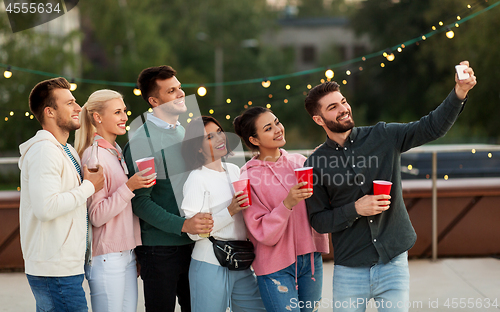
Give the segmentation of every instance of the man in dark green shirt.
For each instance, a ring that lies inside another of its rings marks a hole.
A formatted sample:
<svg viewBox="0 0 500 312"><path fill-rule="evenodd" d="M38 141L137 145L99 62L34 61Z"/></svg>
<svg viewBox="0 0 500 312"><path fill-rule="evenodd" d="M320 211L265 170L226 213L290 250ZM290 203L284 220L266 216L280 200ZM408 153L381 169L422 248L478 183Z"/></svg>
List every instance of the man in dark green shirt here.
<svg viewBox="0 0 500 312"><path fill-rule="evenodd" d="M334 308L344 311L365 311L368 300L373 297L379 305L385 302L387 307L400 311L407 311L406 303L409 299L409 280L407 252L416 241L416 236L403 201L401 182L400 155L411 148L430 142L446 134L462 110L469 90L477 83L472 68L468 67L466 71L471 76L463 81L455 77L456 86L441 105L418 121L405 124L380 122L371 127L354 127L351 108L339 90L339 85L334 82L327 82L312 88L305 101L306 109L316 123L324 128L328 138L306 161L305 166L313 166L314 178L314 195L306 200L311 226L320 233L332 233L335 265L334 270L333 302ZM386 180L393 182L390 195L373 195L373 180ZM468 66L468 61L460 63Z"/></svg>
<svg viewBox="0 0 500 312"><path fill-rule="evenodd" d="M140 276L143 280L146 311L169 311L174 312L177 298L183 312L190 311L190 294L188 273L193 243L186 233L195 234L208 233L214 225L210 214L198 214L189 219L183 218L180 214L176 198L183 185L185 168L180 149L184 136L185 130L179 122L179 115L186 112L185 95L180 83L175 76L177 72L169 66L159 66L143 69L138 78L138 84L143 98L151 107L153 112L146 114L146 120L135 132L125 147L123 154L131 177L137 170L136 160L153 156L157 175L156 183L153 187L136 190L132 203L133 211L140 219L142 246L138 246L135 251L141 268Z"/></svg>

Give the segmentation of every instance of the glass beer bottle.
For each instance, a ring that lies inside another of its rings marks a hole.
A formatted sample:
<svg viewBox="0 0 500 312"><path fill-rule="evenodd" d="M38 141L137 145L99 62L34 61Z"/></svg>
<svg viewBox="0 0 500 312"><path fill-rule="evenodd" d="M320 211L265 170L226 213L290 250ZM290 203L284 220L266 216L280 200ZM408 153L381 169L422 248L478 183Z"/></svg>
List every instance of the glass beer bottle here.
<svg viewBox="0 0 500 312"><path fill-rule="evenodd" d="M87 163L87 167L90 172L97 172L98 170L99 161L98 156L98 142L96 141L94 141L92 145L91 154L89 159Z"/></svg>
<svg viewBox="0 0 500 312"><path fill-rule="evenodd" d="M200 212L205 213L211 213L210 204L210 192L208 191L204 191L204 194L202 206ZM207 238L210 236L210 233L205 233L207 234L199 234L200 237Z"/></svg>

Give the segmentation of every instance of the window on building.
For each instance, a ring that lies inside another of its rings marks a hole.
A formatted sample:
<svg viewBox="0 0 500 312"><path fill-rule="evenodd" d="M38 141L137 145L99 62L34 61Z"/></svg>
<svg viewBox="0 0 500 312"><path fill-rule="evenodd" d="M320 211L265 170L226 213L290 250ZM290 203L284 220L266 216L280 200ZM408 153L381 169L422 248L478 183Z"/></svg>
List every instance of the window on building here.
<svg viewBox="0 0 500 312"><path fill-rule="evenodd" d="M308 64L315 63L316 61L316 48L313 46L309 45L307 46L303 46L302 49L302 62Z"/></svg>

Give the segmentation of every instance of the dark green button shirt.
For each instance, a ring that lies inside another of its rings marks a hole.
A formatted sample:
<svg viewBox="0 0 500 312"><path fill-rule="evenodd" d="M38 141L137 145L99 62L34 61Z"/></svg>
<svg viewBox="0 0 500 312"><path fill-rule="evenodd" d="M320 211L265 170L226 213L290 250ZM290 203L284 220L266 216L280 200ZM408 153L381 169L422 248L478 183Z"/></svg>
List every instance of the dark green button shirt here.
<svg viewBox="0 0 500 312"><path fill-rule="evenodd" d="M306 161L305 166L312 166L314 174L314 195L306 200L311 226L320 233L332 233L335 264L352 267L369 266L381 261L385 263L413 246L416 240L416 236L403 201L400 166L400 154L412 148L427 143L445 135L463 109L465 101L459 100L453 90L439 107L418 121L405 124L380 122L371 127L354 127L347 141L341 146L328 138ZM355 201L367 194L373 194L372 180L387 180L393 182L391 190L391 204L389 209L375 216L363 217L357 214L355 207Z"/></svg>

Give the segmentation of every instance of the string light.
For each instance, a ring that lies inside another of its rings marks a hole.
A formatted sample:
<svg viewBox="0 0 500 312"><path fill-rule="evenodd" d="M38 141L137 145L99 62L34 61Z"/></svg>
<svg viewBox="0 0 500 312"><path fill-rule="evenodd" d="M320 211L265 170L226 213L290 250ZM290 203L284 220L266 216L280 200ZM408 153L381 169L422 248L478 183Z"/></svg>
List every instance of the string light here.
<svg viewBox="0 0 500 312"><path fill-rule="evenodd" d="M189 113L188 115L189 117L193 117L193 113Z"/></svg>
<svg viewBox="0 0 500 312"><path fill-rule="evenodd" d="M34 117L34 115L30 115L29 119L30 117L31 121Z"/></svg>
<svg viewBox="0 0 500 312"><path fill-rule="evenodd" d="M402 52L402 48L400 47L398 47L397 51L401 53Z"/></svg>
<svg viewBox="0 0 500 312"><path fill-rule="evenodd" d="M284 102L285 104L288 103L288 99L284 99Z"/></svg>
<svg viewBox="0 0 500 312"><path fill-rule="evenodd" d="M347 80L343 80L342 82L345 86L347 84Z"/></svg>
<svg viewBox="0 0 500 312"><path fill-rule="evenodd" d="M8 79L12 77L11 66L8 66L6 70L4 72L4 76L7 80Z"/></svg>
<svg viewBox="0 0 500 312"><path fill-rule="evenodd" d="M440 26L443 26L443 22L441 20L439 23Z"/></svg>
<svg viewBox="0 0 500 312"><path fill-rule="evenodd" d="M27 118L29 116L29 112L26 112L25 115Z"/></svg>
<svg viewBox="0 0 500 312"><path fill-rule="evenodd" d="M229 97L227 100L226 98L226 103L230 104L231 103L231 99Z"/></svg>
<svg viewBox="0 0 500 312"><path fill-rule="evenodd" d="M488 157L491 158L492 158L492 153L488 153Z"/></svg>
<svg viewBox="0 0 500 312"><path fill-rule="evenodd" d="M131 111L127 111L127 116L131 116L132 112Z"/></svg>
<svg viewBox="0 0 500 312"><path fill-rule="evenodd" d="M142 93L140 89L136 86L133 90L133 94L137 96L140 96Z"/></svg>
<svg viewBox="0 0 500 312"><path fill-rule="evenodd" d="M252 101L248 101L248 105L252 105L253 104Z"/></svg>
<svg viewBox="0 0 500 312"><path fill-rule="evenodd" d="M474 154L477 152L475 151L477 150L473 149L470 151Z"/></svg>
<svg viewBox="0 0 500 312"><path fill-rule="evenodd" d="M363 71L363 67L359 67L358 69L359 71Z"/></svg>
<svg viewBox="0 0 500 312"><path fill-rule="evenodd" d="M197 90L197 94L202 97L206 95L207 94L207 90L204 86L200 86Z"/></svg>
<svg viewBox="0 0 500 312"><path fill-rule="evenodd" d="M435 26L434 26L432 26L432 30L434 30L435 32L436 28Z"/></svg>
<svg viewBox="0 0 500 312"><path fill-rule="evenodd" d="M271 94L269 94L268 97L271 98L274 96Z"/></svg>
<svg viewBox="0 0 500 312"><path fill-rule="evenodd" d="M383 69L385 67L385 63L382 62L380 65Z"/></svg>
<svg viewBox="0 0 500 312"><path fill-rule="evenodd" d="M263 84L261 85L265 88L267 88L271 85L271 81L267 79L264 79L261 84Z"/></svg>
<svg viewBox="0 0 500 312"><path fill-rule="evenodd" d="M412 164L408 165L408 170L410 170L411 172L412 168L412 165L410 165Z"/></svg>
<svg viewBox="0 0 500 312"><path fill-rule="evenodd" d="M4 121L5 119L5 122L7 122L9 118L7 117L5 117Z"/></svg>
<svg viewBox="0 0 500 312"><path fill-rule="evenodd" d="M190 118L189 118L187 119L187 123L189 123L193 120Z"/></svg>
<svg viewBox="0 0 500 312"><path fill-rule="evenodd" d="M77 84L76 84L74 79L71 79L70 86L70 91L75 91L77 88Z"/></svg>
<svg viewBox="0 0 500 312"><path fill-rule="evenodd" d="M448 178L448 175L445 175L444 178L444 180L448 180L449 176Z"/></svg>
<svg viewBox="0 0 500 312"><path fill-rule="evenodd" d="M351 75L351 71L349 70L347 70L346 73L348 76Z"/></svg>
<svg viewBox="0 0 500 312"><path fill-rule="evenodd" d="M291 86L287 84L285 87L286 90L290 90Z"/></svg>
<svg viewBox="0 0 500 312"><path fill-rule="evenodd" d="M452 30L449 28L447 28L446 37L450 39L454 38L454 34L453 30Z"/></svg>
<svg viewBox="0 0 500 312"><path fill-rule="evenodd" d="M402 44L401 47L402 48L404 49L406 47L405 44Z"/></svg>
<svg viewBox="0 0 500 312"><path fill-rule="evenodd" d="M455 23L455 27L457 27L458 29L459 25L458 23L457 23Z"/></svg>
<svg viewBox="0 0 500 312"><path fill-rule="evenodd" d="M130 131L130 126L126 126L125 130L126 128L126 131Z"/></svg>
<svg viewBox="0 0 500 312"><path fill-rule="evenodd" d="M362 59L362 61L366 61L366 57L363 56Z"/></svg>
<svg viewBox="0 0 500 312"><path fill-rule="evenodd" d="M323 79L321 79L320 82L323 83L326 81Z"/></svg>
<svg viewBox="0 0 500 312"><path fill-rule="evenodd" d="M426 40L427 39L425 35L423 35L421 36L422 40Z"/></svg>
<svg viewBox="0 0 500 312"><path fill-rule="evenodd" d="M393 61L395 58L395 56L391 50L392 49L387 49L386 52L384 52L384 58L385 56L388 61Z"/></svg>
<svg viewBox="0 0 500 312"><path fill-rule="evenodd" d="M230 114L226 115L226 119L229 120L230 119L230 115L228 115Z"/></svg>
<svg viewBox="0 0 500 312"><path fill-rule="evenodd" d="M269 110L271 108L271 104L268 103L266 106Z"/></svg>
<svg viewBox="0 0 500 312"><path fill-rule="evenodd" d="M11 116L15 115L14 114L14 112L12 111L8 114Z"/></svg>
<svg viewBox="0 0 500 312"><path fill-rule="evenodd" d="M214 112L213 108L212 110L211 108L209 111L210 114L213 114Z"/></svg>
<svg viewBox="0 0 500 312"><path fill-rule="evenodd" d="M152 107L151 109L150 107L148 110L149 113L152 113L153 111Z"/></svg>
<svg viewBox="0 0 500 312"><path fill-rule="evenodd" d="M471 5L469 3L467 6L468 9L471 9Z"/></svg>
<svg viewBox="0 0 500 312"><path fill-rule="evenodd" d="M329 79L332 79L334 77L334 73L331 69L327 69L325 72L325 76Z"/></svg>
<svg viewBox="0 0 500 312"><path fill-rule="evenodd" d="M310 85L309 83L307 86L307 89L311 89L312 87L311 83Z"/></svg>
<svg viewBox="0 0 500 312"><path fill-rule="evenodd" d="M457 20L461 20L461 17L459 16L457 16Z"/></svg>

